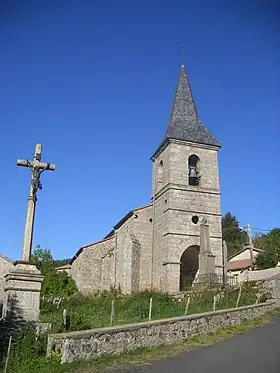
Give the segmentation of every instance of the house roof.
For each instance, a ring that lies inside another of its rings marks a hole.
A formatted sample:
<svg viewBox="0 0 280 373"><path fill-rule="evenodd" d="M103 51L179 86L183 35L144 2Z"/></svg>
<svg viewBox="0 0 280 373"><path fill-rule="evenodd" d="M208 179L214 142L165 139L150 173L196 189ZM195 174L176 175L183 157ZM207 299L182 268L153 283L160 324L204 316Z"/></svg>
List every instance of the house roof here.
<svg viewBox="0 0 280 373"><path fill-rule="evenodd" d="M65 269L70 269L71 267L70 263L67 264L62 266L56 267L56 270Z"/></svg>
<svg viewBox="0 0 280 373"><path fill-rule="evenodd" d="M249 268L251 265L251 259L245 259L241 260L238 260L230 262L227 263L227 267L228 271L239 270Z"/></svg>
<svg viewBox="0 0 280 373"><path fill-rule="evenodd" d="M228 258L228 260L230 260L234 258L235 257L248 249L250 249L250 247L251 246L247 245L245 246L237 252ZM263 250L258 248L255 248L254 246L253 251L261 253L259 252L263 252Z"/></svg>

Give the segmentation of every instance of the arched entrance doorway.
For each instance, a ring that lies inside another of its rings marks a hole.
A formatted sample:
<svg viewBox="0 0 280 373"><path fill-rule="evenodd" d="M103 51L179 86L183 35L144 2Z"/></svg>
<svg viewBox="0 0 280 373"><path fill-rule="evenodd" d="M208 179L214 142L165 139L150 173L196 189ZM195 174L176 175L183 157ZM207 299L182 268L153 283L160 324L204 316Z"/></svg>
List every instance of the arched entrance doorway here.
<svg viewBox="0 0 280 373"><path fill-rule="evenodd" d="M189 247L183 252L180 262L181 263L180 268L180 291L186 290L189 286L191 286L194 280L199 267L199 246L197 245L193 245Z"/></svg>

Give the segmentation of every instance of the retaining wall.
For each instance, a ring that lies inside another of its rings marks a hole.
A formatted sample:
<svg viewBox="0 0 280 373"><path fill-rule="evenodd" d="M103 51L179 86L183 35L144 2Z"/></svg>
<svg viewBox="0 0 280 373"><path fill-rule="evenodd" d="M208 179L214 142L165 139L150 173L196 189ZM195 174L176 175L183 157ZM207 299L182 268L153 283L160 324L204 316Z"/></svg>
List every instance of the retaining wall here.
<svg viewBox="0 0 280 373"><path fill-rule="evenodd" d="M238 280L239 282L254 281L262 281L267 280L277 275L280 275L280 267L274 267L276 268L271 268L263 270L249 271L248 270L243 272L243 273L238 276Z"/></svg>
<svg viewBox="0 0 280 373"><path fill-rule="evenodd" d="M276 308L276 302L272 300L255 305L192 315L132 324L81 331L65 333L53 334L49 335L48 342L48 356L55 352L61 354L61 362L64 363L82 359L95 359L103 355L115 355L129 350L133 350L143 347L153 347L180 343L192 337L213 332L222 327L241 324L245 321L254 319Z"/></svg>

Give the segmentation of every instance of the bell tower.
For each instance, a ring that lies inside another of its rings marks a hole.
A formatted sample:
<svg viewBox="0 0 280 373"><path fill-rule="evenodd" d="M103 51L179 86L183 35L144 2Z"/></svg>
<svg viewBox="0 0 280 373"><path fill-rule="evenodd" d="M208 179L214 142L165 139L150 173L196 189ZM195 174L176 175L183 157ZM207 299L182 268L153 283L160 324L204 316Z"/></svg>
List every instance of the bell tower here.
<svg viewBox="0 0 280 373"><path fill-rule="evenodd" d="M170 118L164 138L152 156L153 168L153 206L154 212L152 254L152 286L157 289L170 292L176 292L183 289L185 284L191 282L203 269L198 267L202 264L200 246L200 228L202 221L209 226L210 248L214 258L215 272L222 273L222 239L221 224L220 191L218 165L218 151L220 147L219 143L199 119L191 88L184 65L182 65Z"/></svg>

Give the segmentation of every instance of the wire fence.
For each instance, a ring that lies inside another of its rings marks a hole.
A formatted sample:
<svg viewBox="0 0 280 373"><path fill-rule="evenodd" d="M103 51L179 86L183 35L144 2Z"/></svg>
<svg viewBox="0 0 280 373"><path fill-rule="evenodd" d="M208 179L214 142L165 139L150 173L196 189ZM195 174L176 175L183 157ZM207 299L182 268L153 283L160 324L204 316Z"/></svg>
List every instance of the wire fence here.
<svg viewBox="0 0 280 373"><path fill-rule="evenodd" d="M129 324L193 314L228 308L233 308L242 305L254 304L257 299L257 291L246 283L244 284L225 289L216 287L216 288L193 289L177 296L166 294L146 291L127 296L115 293L105 292L97 296L83 296L79 295L68 300L61 302L59 307L54 303L50 303L46 304L42 307L41 318L45 323L52 323L52 332L58 332L80 330L105 327L124 324Z"/></svg>
<svg viewBox="0 0 280 373"><path fill-rule="evenodd" d="M180 286L182 291L195 290L203 290L207 289L209 290L229 287L233 287L238 285L238 280L236 276L232 276L220 274L214 274L209 274L201 275L196 278L192 276L186 275L187 276L182 275L181 282Z"/></svg>

